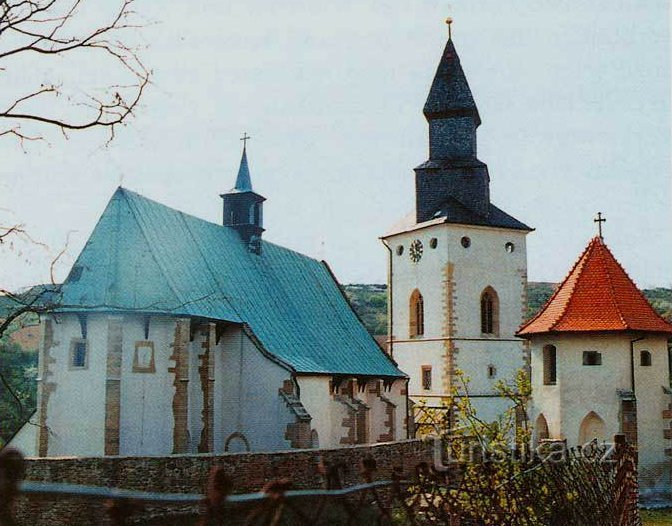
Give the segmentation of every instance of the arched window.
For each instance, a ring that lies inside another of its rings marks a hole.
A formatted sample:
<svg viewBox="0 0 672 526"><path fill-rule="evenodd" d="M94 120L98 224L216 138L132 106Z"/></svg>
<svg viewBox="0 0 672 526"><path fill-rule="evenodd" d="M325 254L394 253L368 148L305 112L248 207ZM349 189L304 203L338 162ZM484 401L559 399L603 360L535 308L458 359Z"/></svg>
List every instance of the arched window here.
<svg viewBox="0 0 672 526"><path fill-rule="evenodd" d="M498 296L495 290L491 287L487 287L481 294L481 332L484 334L498 334L499 330L499 305Z"/></svg>
<svg viewBox="0 0 672 526"><path fill-rule="evenodd" d="M410 315L409 332L411 337L420 336L424 334L424 305L423 298L419 291L416 288L411 295L409 309L410 307Z"/></svg>
<svg viewBox="0 0 672 526"><path fill-rule="evenodd" d="M593 411L590 411L583 420L580 426L579 435L579 444L583 445L595 439L599 442L604 441L606 437L606 427L603 419L598 414Z"/></svg>
<svg viewBox="0 0 672 526"><path fill-rule="evenodd" d="M652 364L651 355L650 351L644 350L640 352L640 365L643 366L651 366Z"/></svg>
<svg viewBox="0 0 672 526"><path fill-rule="evenodd" d="M543 356L543 381L544 385L555 385L557 380L557 366L556 347L552 345L545 345L542 350Z"/></svg>

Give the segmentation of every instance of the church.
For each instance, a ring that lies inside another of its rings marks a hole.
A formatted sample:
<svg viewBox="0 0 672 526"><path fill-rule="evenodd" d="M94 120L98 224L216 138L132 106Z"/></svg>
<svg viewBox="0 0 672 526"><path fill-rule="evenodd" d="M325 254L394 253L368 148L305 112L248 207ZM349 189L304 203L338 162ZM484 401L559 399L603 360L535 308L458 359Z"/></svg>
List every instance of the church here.
<svg viewBox="0 0 672 526"><path fill-rule="evenodd" d="M32 424L24 427L11 443L31 456L165 455L181 453L213 453L331 447L406 439L407 378L368 333L351 308L327 264L263 240L263 197L253 190L245 147L234 188L223 194L223 224L216 224L182 213L121 187L116 190L63 284L59 309L41 318L37 409Z"/></svg>
<svg viewBox="0 0 672 526"><path fill-rule="evenodd" d="M490 199L488 166L477 158L477 132L481 119L453 42L450 37L442 55L423 110L429 129L429 159L415 169L415 211L396 224L381 238L389 251L388 274L390 306L388 350L410 378L409 397L414 402L424 401L430 407L440 407L458 386L456 372L460 370L470 378L469 393L480 417L492 421L506 409L508 403L495 390L496 381L512 379L528 363L525 343L514 335L525 317L527 274L526 236L532 229L493 204Z"/></svg>

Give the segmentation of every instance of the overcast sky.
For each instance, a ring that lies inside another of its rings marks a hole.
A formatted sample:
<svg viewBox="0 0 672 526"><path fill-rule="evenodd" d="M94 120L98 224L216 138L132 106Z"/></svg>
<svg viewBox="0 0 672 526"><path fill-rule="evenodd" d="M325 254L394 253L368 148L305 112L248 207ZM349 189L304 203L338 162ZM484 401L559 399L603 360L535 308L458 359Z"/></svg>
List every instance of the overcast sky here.
<svg viewBox="0 0 672 526"><path fill-rule="evenodd" d="M118 184L151 198L213 222L221 222L220 193L232 187L240 160L242 132L249 132L248 155L254 189L265 196L265 238L329 262L341 282L385 282L387 254L377 237L414 207L413 168L427 159L427 127L421 111L447 36L445 17L454 17L453 37L483 122L478 132L479 158L490 166L492 202L537 230L528 236L529 279L560 281L596 231L592 219L598 210L606 215L605 240L632 277L642 287L672 285L672 220L670 162L670 54L668 2L661 0L551 0L353 1L307 1L170 2L142 0L135 9L154 24L142 29L144 62L154 70L154 80L136 117L106 149L104 136L94 133L63 140L57 135L47 145L30 145L25 155L13 140L0 138L0 224L24 222L33 237L50 245L51 252L20 246L0 260L0 287L11 288L48 280L50 259L71 236L67 255L56 265L56 280L63 279ZM106 72L92 65L97 81L104 82ZM86 63L73 70L85 76Z"/></svg>

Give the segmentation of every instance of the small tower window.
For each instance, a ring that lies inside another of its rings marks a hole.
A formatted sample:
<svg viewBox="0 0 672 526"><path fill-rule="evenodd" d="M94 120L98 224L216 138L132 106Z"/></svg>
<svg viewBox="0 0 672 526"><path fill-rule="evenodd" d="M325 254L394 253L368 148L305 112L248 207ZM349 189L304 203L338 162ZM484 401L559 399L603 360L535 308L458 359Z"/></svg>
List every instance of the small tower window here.
<svg viewBox="0 0 672 526"><path fill-rule="evenodd" d="M411 337L422 336L424 333L424 303L423 298L419 291L416 288L411 295L409 307L410 313L409 333Z"/></svg>
<svg viewBox="0 0 672 526"><path fill-rule="evenodd" d="M647 350L642 350L640 354L640 365L643 366L651 366L652 364L651 353Z"/></svg>
<svg viewBox="0 0 672 526"><path fill-rule="evenodd" d="M588 366L595 366L602 365L602 360L601 353L596 351L583 351L583 365Z"/></svg>
<svg viewBox="0 0 672 526"><path fill-rule="evenodd" d="M488 287L481 293L481 332L484 334L497 334L499 329L498 325L499 319L498 306L498 297L496 292L492 287Z"/></svg>
<svg viewBox="0 0 672 526"><path fill-rule="evenodd" d="M462 247L467 248L469 248L471 244L471 241L469 237L465 236L464 235L461 239L461 243Z"/></svg>
<svg viewBox="0 0 672 526"><path fill-rule="evenodd" d="M507 242L505 245L505 251L508 253L513 253L515 249L515 247L514 243L510 242Z"/></svg>
<svg viewBox="0 0 672 526"><path fill-rule="evenodd" d="M555 385L557 380L556 346L551 345L545 345L542 351L543 355L543 381L544 385Z"/></svg>
<svg viewBox="0 0 672 526"><path fill-rule="evenodd" d="M495 366L493 365L488 365L487 372L488 378L491 379L495 378L497 374L497 371Z"/></svg>
<svg viewBox="0 0 672 526"><path fill-rule="evenodd" d="M404 249L403 245L398 245L396 248L396 254L399 256L403 255Z"/></svg>
<svg viewBox="0 0 672 526"><path fill-rule="evenodd" d="M421 373L422 383L422 389L428 391L432 389L432 366L422 366Z"/></svg>
<svg viewBox="0 0 672 526"><path fill-rule="evenodd" d="M431 249L435 249L437 247L438 243L438 242L437 238L431 238L429 244L429 245Z"/></svg>

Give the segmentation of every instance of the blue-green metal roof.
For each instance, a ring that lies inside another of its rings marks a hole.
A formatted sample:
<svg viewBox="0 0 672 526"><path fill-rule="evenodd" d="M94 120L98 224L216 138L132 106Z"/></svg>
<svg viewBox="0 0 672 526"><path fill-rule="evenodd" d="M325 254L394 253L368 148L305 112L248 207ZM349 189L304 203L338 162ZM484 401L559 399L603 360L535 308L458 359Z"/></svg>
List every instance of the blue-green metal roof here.
<svg viewBox="0 0 672 526"><path fill-rule="evenodd" d="M120 187L112 197L63 286L63 311L128 311L198 317L246 324L261 343L266 351L298 373L341 374L386 377L404 376L389 357L383 353L352 311L326 264L263 240L261 255L252 254L234 229L205 221L170 208Z"/></svg>

